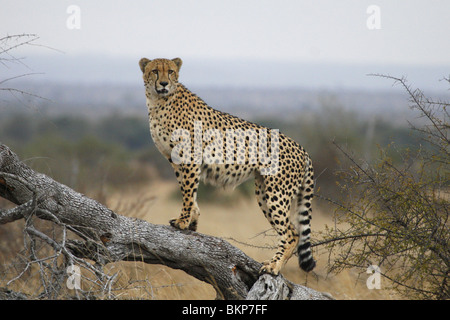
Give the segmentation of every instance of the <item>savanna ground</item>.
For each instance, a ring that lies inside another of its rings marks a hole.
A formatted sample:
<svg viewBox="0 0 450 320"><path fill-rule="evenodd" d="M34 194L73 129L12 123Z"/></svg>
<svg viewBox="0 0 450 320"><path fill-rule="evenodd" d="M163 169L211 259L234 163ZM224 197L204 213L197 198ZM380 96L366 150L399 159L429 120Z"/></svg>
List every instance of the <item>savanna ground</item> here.
<svg viewBox="0 0 450 320"><path fill-rule="evenodd" d="M0 119L0 138L28 165L77 191L97 200L122 215L144 219L155 224L166 224L180 213L181 205L180 192L171 168L152 144L146 119L117 114L98 119L64 116L47 117L27 111L6 113ZM336 207L324 197L338 202L342 195L339 191L339 172L352 172L351 164L333 144L334 140L349 150L356 160L363 159L367 166L389 156L389 163L402 167L404 158L396 151L406 149L412 153L421 152L421 138L405 124L399 125L400 120L390 121L377 117L365 118L338 105L331 99L319 110L309 112L306 117L299 114L290 120L262 119L254 121L272 128L277 128L302 144L312 157L314 163L317 195L313 205L312 232L313 246L320 238L320 232L336 226ZM254 195L253 180L232 191L226 191L203 186L199 191L200 218L198 232L224 238L253 258L260 262L271 258L275 250L277 238L258 206ZM110 296L96 296L96 298L133 299L215 299L216 293L212 287L180 271L157 265L149 265L138 262L108 263L104 269L109 274L114 275ZM297 256L293 256L281 272L291 281L332 295L338 299L396 299L409 298L389 288L390 284L385 278L381 277L381 289L368 289L366 282L369 276L364 268L345 268L338 274L328 272L338 247L331 253L324 244L312 247L317 266L309 275L299 269ZM16 222L0 226L0 287L37 297L43 282L49 283L53 280L38 267L40 262L26 269L30 251L35 250L37 257L49 256L43 245L37 248L23 248L28 240L23 230L24 221ZM61 232L47 222L37 222L48 236L56 236ZM76 298L76 291L64 288L59 299ZM91 284L88 275L84 275L83 290L88 291ZM6 200L0 199L0 209L12 207ZM410 118L417 119L413 113ZM384 149L388 144L392 148Z"/></svg>

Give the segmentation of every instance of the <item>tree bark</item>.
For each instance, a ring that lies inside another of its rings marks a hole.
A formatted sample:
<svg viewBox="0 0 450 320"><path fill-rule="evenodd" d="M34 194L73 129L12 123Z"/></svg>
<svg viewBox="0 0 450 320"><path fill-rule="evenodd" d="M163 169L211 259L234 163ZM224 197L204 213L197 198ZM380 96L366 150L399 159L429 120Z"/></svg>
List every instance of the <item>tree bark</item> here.
<svg viewBox="0 0 450 320"><path fill-rule="evenodd" d="M82 240L65 240L64 247L76 257L90 259L101 265L122 260L127 261L134 260L152 264L162 264L175 269L180 269L192 276L213 286L217 293L217 298L226 299L330 299L330 296L290 282L281 275L274 277L270 275L259 276L260 263L255 261L223 239L191 231L180 231L168 225L155 225L143 220L124 216L114 212L100 203L79 193L41 173L36 172L19 160L18 156L5 145L0 144L0 196L19 206L8 210L0 210L0 225L27 217L31 212L40 218L63 224L80 236ZM55 247L60 245L47 240Z"/></svg>

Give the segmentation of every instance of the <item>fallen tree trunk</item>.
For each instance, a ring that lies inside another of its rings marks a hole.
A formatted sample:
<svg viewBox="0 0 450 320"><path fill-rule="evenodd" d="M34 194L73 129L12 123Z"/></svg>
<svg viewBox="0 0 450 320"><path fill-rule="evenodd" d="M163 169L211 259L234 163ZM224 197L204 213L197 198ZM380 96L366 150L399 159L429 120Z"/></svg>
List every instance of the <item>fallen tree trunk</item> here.
<svg viewBox="0 0 450 320"><path fill-rule="evenodd" d="M141 261L151 264L161 264L176 269L180 269L192 276L213 286L217 293L217 298L230 299L330 299L330 296L290 282L281 275L275 277L268 275L259 276L260 263L255 261L223 239L191 231L180 231L168 225L155 225L143 220L127 217L114 212L100 203L57 182L45 175L34 171L20 160L6 145L0 144L0 196L9 200L19 206L8 210L0 210L0 224L9 223L19 219L25 219L31 215L63 225L81 238L57 241L48 237L31 226L27 227L27 232L36 236L64 254L67 259L89 259L95 261L97 266L103 266L109 263L119 261Z"/></svg>

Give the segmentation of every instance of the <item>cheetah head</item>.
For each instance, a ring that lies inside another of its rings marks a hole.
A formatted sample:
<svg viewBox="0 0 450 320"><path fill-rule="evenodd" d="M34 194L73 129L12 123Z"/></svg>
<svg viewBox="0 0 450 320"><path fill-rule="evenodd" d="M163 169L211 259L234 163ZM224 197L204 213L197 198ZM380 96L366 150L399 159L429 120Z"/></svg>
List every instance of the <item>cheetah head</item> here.
<svg viewBox="0 0 450 320"><path fill-rule="evenodd" d="M152 96L157 96L162 97L170 95L175 92L178 81L179 70L182 64L182 60L179 57L171 60L167 59L158 59L150 60L146 58L142 58L139 62L140 69L142 70L144 83L147 92Z"/></svg>

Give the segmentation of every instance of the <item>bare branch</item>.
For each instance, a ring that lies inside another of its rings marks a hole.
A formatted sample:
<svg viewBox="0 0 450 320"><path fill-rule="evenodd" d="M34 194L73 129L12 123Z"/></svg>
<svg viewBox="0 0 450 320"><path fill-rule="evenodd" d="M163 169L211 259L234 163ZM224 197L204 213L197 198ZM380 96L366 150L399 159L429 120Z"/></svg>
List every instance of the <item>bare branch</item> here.
<svg viewBox="0 0 450 320"><path fill-rule="evenodd" d="M35 34L25 34L10 35L0 38L0 64L7 68L9 64L14 63L18 63L30 70L30 69L22 60L24 59L15 57L12 53L15 49L25 46L37 46L60 52L62 51L50 47L45 45L35 43L40 38ZM14 94L18 93L22 95L27 96L35 97L40 99L49 100L45 98L36 94L27 92L16 88L6 87L8 88L0 88L0 91L4 91L8 92L17 98ZM5 83L15 79L38 74L43 74L41 73L26 73L4 79L0 79L0 85L4 85Z"/></svg>

